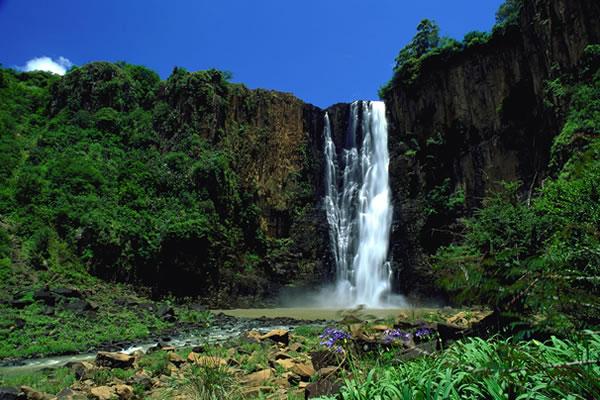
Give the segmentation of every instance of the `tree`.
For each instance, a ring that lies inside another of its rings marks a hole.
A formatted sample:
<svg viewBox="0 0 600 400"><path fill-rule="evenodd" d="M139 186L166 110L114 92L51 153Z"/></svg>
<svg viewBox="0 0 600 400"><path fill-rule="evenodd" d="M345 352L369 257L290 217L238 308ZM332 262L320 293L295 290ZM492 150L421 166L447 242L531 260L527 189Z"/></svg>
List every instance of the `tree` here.
<svg viewBox="0 0 600 400"><path fill-rule="evenodd" d="M440 45L439 27L435 22L428 19L423 19L417 27L417 32L409 44L401 50L396 59L396 70L400 70L403 66L412 62L423 56L431 50L436 48Z"/></svg>
<svg viewBox="0 0 600 400"><path fill-rule="evenodd" d="M518 23L519 15L523 5L523 0L506 0L500 7L496 14L496 26L502 26L513 25Z"/></svg>

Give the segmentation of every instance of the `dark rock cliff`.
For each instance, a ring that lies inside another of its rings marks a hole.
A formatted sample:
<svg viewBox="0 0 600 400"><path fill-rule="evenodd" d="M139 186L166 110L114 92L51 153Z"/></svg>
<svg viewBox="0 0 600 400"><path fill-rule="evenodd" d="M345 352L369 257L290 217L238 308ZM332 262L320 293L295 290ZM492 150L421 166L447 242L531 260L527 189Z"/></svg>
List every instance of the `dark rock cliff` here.
<svg viewBox="0 0 600 400"><path fill-rule="evenodd" d="M560 72L566 72L576 67L587 44L600 42L600 2L593 0L525 0L519 26L494 34L489 42L470 47L449 57L432 57L423 64L420 74L414 82L394 82L384 100L388 108L391 183L395 204L391 249L396 277L396 289L405 293L431 291L433 279L427 259L439 246L450 242L456 233L453 227L458 217L467 214L480 205L481 199L501 181L521 181L523 196L530 196L533 190L546 177L551 141L561 128L562 120L561 109L551 109L545 106L545 82Z"/></svg>

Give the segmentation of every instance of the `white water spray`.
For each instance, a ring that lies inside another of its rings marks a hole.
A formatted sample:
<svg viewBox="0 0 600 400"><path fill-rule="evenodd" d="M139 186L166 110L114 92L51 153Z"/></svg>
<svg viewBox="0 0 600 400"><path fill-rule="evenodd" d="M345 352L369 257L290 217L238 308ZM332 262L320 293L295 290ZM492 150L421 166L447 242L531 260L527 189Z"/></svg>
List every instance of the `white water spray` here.
<svg viewBox="0 0 600 400"><path fill-rule="evenodd" d="M325 183L326 187L325 205L333 253L336 266L336 301L338 305L351 306L362 304L372 308L386 306L386 296L390 294L390 286L391 270L387 259L392 216L388 171L389 158L387 142L387 122L385 116L385 104L381 102L356 102L351 105L349 127L346 138L346 144L339 158L332 137L329 116L325 115L324 135L325 139L324 152L326 163ZM359 137L363 137L359 148L357 144Z"/></svg>

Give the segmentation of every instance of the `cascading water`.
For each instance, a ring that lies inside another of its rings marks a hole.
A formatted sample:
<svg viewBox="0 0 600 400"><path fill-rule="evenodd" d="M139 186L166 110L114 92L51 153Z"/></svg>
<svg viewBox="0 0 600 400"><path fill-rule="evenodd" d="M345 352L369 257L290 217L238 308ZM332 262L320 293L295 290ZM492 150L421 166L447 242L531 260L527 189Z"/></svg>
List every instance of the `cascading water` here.
<svg viewBox="0 0 600 400"><path fill-rule="evenodd" d="M390 292L391 271L387 259L392 213L388 173L389 158L387 144L387 122L385 116L385 104L381 102L356 102L351 105L349 126L346 136L346 143L339 157L333 141L329 116L325 114L324 143L324 152L326 163L325 183L326 187L325 205L333 254L336 266L336 300L339 305L351 306L362 304L372 308L380 307L386 304L385 298ZM361 136L362 140L359 147L358 143Z"/></svg>

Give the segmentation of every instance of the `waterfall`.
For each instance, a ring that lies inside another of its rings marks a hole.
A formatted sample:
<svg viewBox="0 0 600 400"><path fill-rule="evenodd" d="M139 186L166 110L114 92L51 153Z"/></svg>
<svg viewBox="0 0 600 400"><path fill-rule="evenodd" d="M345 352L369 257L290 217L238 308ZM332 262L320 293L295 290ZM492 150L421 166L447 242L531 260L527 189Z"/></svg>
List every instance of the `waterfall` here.
<svg viewBox="0 0 600 400"><path fill-rule="evenodd" d="M350 107L350 119L344 147L339 155L333 142L329 115L325 114L324 129L325 182L326 188L325 205L332 251L336 267L336 301L338 305L351 306L363 304L369 307L382 307L385 303L386 297L390 292L391 271L387 259L392 216L388 169L389 159L387 144L387 122L385 116L385 104L381 102L354 102Z"/></svg>

